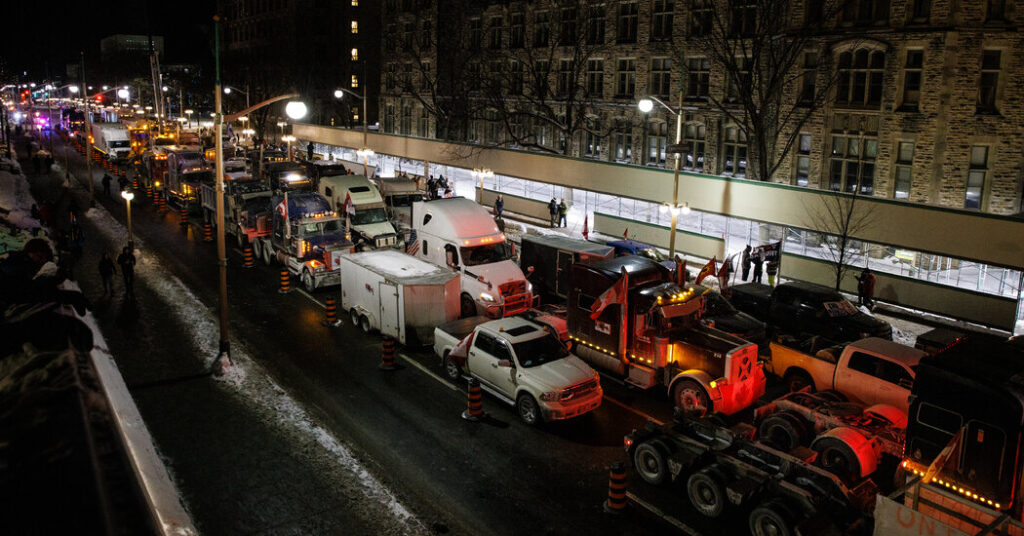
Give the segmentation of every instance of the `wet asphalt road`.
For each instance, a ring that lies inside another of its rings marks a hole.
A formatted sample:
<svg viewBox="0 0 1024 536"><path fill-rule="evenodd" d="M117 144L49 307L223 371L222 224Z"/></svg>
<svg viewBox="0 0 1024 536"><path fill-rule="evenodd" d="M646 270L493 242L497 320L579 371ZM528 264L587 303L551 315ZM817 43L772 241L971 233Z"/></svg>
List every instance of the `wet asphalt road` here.
<svg viewBox="0 0 1024 536"><path fill-rule="evenodd" d="M473 534L668 534L684 533L644 509L632 506L626 515L615 517L602 513L609 464L623 460L622 435L644 423L646 414L665 421L670 416L666 397L639 392L605 378L606 401L597 411L581 418L534 429L521 424L513 410L487 395L483 402L490 417L486 423L468 423L459 417L466 404L464 388L441 379L439 362L426 350L400 348L399 371L380 371L380 336L366 334L346 322L338 328L322 327L324 290L309 296L297 290L283 296L277 292L277 267L242 268L241 255L230 239L228 276L233 347L261 365L323 427L349 448L434 533ZM217 350L190 340L189 328L166 311L174 306L163 295L142 287L138 307L121 299L93 299L113 352L201 530L210 534L276 533L266 514L331 517L331 524L301 523L293 533L367 533L363 518L339 510L360 501L327 476L287 462L289 455L265 456L265 448L287 451L293 443L233 445L231 455L211 455L198 445L232 427L231 414L249 411L246 407L225 407L210 389L203 365ZM196 216L188 228L179 227L176 214L159 214L140 194L133 204L134 233L149 247L144 255L181 280L214 315L218 304L214 243L202 242ZM677 488L655 490L638 482L630 470L630 489L703 534L737 534L744 526L742 514L712 523L683 506L685 500ZM196 390L193 408L168 407L160 391L171 385ZM124 203L112 197L98 202L123 224ZM85 288L96 256L88 246ZM78 173L82 158L71 151L72 171ZM239 456L256 459L239 470ZM197 412L211 417L195 423Z"/></svg>

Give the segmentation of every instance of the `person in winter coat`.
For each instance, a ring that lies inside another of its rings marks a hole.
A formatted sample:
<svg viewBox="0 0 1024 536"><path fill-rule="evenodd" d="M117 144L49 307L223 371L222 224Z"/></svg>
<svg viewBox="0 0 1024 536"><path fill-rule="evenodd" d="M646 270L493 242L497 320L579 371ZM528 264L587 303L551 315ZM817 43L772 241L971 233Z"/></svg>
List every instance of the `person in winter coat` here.
<svg viewBox="0 0 1024 536"><path fill-rule="evenodd" d="M774 287L776 278L778 271L779 266L777 260L769 260L766 264L766 271L768 278L768 282L769 286Z"/></svg>
<svg viewBox="0 0 1024 536"><path fill-rule="evenodd" d="M752 262L751 260L752 248L748 243L744 249L742 253L741 262L742 271L741 276L741 280L745 282L747 281L750 274L751 266Z"/></svg>
<svg viewBox="0 0 1024 536"><path fill-rule="evenodd" d="M120 267L125 287L125 295L133 301L135 297L133 288L134 274L134 267L136 263L136 258L128 246L123 248L122 252L117 259L117 263Z"/></svg>
<svg viewBox="0 0 1024 536"><path fill-rule="evenodd" d="M863 305L869 308L873 308L874 304L873 298L875 289L876 279L875 275L871 271L866 266L858 278L858 292L859 304Z"/></svg>
<svg viewBox="0 0 1024 536"><path fill-rule="evenodd" d="M504 205L503 196L499 194L496 199L494 205L494 213L497 218L502 218L502 216Z"/></svg>
<svg viewBox="0 0 1024 536"><path fill-rule="evenodd" d="M548 206L551 226L556 226L557 222L558 206L555 198L552 198L549 203Z"/></svg>
<svg viewBox="0 0 1024 536"><path fill-rule="evenodd" d="M110 195L111 191L110 186L113 179L109 174L110 173L105 173L102 178L103 195Z"/></svg>
<svg viewBox="0 0 1024 536"><path fill-rule="evenodd" d="M116 272L116 266L108 253L104 252L98 266L99 271L103 283L105 296L113 296L114 286L114 276Z"/></svg>
<svg viewBox="0 0 1024 536"><path fill-rule="evenodd" d="M559 203L557 208L558 214L558 226L563 227L567 227L567 206L563 198Z"/></svg>
<svg viewBox="0 0 1024 536"><path fill-rule="evenodd" d="M762 283L763 264L763 260L760 254L756 254L752 256L753 270L753 282Z"/></svg>

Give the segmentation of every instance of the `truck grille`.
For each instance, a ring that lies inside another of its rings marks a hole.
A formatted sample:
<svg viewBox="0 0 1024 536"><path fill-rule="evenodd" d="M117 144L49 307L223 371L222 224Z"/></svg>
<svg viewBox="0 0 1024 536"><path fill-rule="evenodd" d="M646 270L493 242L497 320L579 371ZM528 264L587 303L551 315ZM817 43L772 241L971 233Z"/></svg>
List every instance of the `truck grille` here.
<svg viewBox="0 0 1024 536"><path fill-rule="evenodd" d="M513 281L502 284L499 289L502 296L511 296L526 293L526 281Z"/></svg>
<svg viewBox="0 0 1024 536"><path fill-rule="evenodd" d="M569 401L581 397L590 393L596 389L598 385L598 380L595 378L570 387L563 391L561 398L561 401Z"/></svg>
<svg viewBox="0 0 1024 536"><path fill-rule="evenodd" d="M499 290L503 299L503 316L509 316L520 313L528 309L532 304L532 298L530 294L526 289L526 281L513 281L499 285Z"/></svg>

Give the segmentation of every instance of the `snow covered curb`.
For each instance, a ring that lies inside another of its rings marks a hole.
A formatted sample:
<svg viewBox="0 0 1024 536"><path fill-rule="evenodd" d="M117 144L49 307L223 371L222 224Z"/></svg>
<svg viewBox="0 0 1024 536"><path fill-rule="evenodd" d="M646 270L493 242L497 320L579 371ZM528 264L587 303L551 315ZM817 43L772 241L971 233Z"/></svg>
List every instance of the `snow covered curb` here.
<svg viewBox="0 0 1024 536"><path fill-rule="evenodd" d="M398 500L393 493L364 468L351 452L327 430L315 423L311 416L283 389L275 383L264 369L250 358L243 341L231 340L233 364L222 378L223 384L245 399L261 418L277 423L315 441L340 467L356 476L365 498L377 502L391 514L387 519L395 525L392 532L403 534L426 534L428 530ZM137 261L136 275L168 304L171 312L187 326L196 347L209 349L208 354L202 357L205 367L211 367L216 359L219 342L219 331L214 314L181 280L166 270L153 258L143 253L148 250L145 242L135 235ZM127 230L100 206L89 210L86 215L115 244L127 243Z"/></svg>

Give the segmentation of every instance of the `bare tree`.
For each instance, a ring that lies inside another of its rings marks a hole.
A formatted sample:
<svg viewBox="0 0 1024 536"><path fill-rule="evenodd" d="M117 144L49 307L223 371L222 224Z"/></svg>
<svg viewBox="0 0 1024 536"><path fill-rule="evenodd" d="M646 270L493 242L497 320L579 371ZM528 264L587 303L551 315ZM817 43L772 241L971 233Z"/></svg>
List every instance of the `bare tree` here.
<svg viewBox="0 0 1024 536"><path fill-rule="evenodd" d="M875 222L874 205L858 202L860 195L856 192L860 191L859 185L852 193L842 193L820 194L821 205L816 208L807 208L808 218L806 226L822 234L821 250L835 277L835 289L839 290L845 275L852 266L860 264L864 259L864 249L861 242L856 237L865 235L873 226Z"/></svg>
<svg viewBox="0 0 1024 536"><path fill-rule="evenodd" d="M769 181L793 148L805 123L821 110L837 79L831 56L824 47L824 35L849 0L809 0L802 3L804 11L794 9L792 0L701 0L696 2L689 21L689 38L677 41L677 54L687 85L704 85L703 93L689 87L689 91L707 99L711 108L736 125L745 137L749 148L747 172L750 178ZM710 68L724 75L725 91L708 91L708 77L689 68L687 53L695 50L710 60Z"/></svg>

